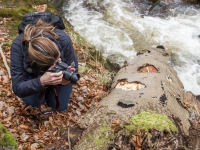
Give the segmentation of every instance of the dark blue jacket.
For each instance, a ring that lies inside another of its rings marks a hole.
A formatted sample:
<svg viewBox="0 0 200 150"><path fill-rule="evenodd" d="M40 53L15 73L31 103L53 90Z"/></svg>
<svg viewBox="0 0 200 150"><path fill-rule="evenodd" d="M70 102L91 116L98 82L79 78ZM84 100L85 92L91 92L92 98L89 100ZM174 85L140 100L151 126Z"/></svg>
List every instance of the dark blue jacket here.
<svg viewBox="0 0 200 150"><path fill-rule="evenodd" d="M21 41L23 37L23 33L22 33L14 40L11 46L11 65L10 69L11 73L12 85L13 92L19 97L23 98L37 93L42 91L46 88L42 86L42 85L40 81L40 76L34 76L27 71L26 64L26 59L23 51L23 47ZM76 70L78 70L78 64L76 55L73 48L72 42L70 38L64 31L59 29L55 29L55 32L58 34L59 38L59 43L62 49L61 58L61 60L69 65L71 65L74 61ZM29 78L31 77L32 79Z"/></svg>

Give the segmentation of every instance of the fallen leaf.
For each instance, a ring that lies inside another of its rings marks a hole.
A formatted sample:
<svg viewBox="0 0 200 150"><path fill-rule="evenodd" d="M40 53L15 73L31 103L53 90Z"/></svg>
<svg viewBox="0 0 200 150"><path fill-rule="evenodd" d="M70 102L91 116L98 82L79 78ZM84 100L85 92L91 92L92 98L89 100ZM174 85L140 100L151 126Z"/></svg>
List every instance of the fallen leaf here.
<svg viewBox="0 0 200 150"><path fill-rule="evenodd" d="M12 117L10 116L9 116L2 121L6 122L10 121Z"/></svg>
<svg viewBox="0 0 200 150"><path fill-rule="evenodd" d="M21 124L20 127L22 129L28 130L30 128L26 125Z"/></svg>

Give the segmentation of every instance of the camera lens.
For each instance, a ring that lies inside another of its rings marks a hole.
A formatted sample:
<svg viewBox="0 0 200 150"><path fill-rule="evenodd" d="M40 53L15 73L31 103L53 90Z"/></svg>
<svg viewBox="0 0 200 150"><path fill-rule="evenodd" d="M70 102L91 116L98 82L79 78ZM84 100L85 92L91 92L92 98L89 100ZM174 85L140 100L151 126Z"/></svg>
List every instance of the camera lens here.
<svg viewBox="0 0 200 150"><path fill-rule="evenodd" d="M67 80L71 80L70 79L73 73L72 71L67 69L68 70L63 70L63 78Z"/></svg>
<svg viewBox="0 0 200 150"><path fill-rule="evenodd" d="M63 73L63 78L67 80L70 80L71 83L74 84L79 80L79 75L78 75L70 70L68 69L66 70L64 70Z"/></svg>
<svg viewBox="0 0 200 150"><path fill-rule="evenodd" d="M78 81L79 78L78 78L77 74L73 74L70 79L71 83L74 84Z"/></svg>

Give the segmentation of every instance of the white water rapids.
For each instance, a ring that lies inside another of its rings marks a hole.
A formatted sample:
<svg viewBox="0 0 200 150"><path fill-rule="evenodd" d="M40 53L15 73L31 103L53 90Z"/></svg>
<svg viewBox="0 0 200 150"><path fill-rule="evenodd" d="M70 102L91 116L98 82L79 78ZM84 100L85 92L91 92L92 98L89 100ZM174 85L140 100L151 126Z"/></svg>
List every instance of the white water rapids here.
<svg viewBox="0 0 200 150"><path fill-rule="evenodd" d="M134 57L138 51L150 47L155 47L162 44L168 52L172 53L173 59L172 64L184 86L185 91L191 91L196 95L200 95L200 22L200 11L190 7L170 9L168 17L163 18L148 16L144 16L142 17L134 3L129 0L98 0L100 1L92 0L69 0L63 7L63 11L66 19L73 25L75 30L82 36L84 37L100 51L104 56L117 63L122 64L126 59L129 63Z"/></svg>

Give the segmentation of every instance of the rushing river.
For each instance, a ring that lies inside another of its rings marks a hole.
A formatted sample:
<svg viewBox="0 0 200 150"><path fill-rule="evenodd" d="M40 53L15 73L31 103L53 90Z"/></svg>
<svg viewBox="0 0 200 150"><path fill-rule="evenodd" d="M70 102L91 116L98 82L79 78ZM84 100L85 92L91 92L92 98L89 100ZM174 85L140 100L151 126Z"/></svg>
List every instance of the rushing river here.
<svg viewBox="0 0 200 150"><path fill-rule="evenodd" d="M167 51L171 53L173 57L171 64L176 71L185 88L185 91L191 91L196 95L200 95L200 11L192 7L178 7L168 10L168 15L164 17L158 17L146 15L141 13L133 1L129 0L69 0L63 7L63 11L66 18L73 25L75 30L78 32L97 48L104 56L117 63L122 64L125 60L129 62L132 60L138 51L150 47L155 47L159 45L163 45Z"/></svg>

